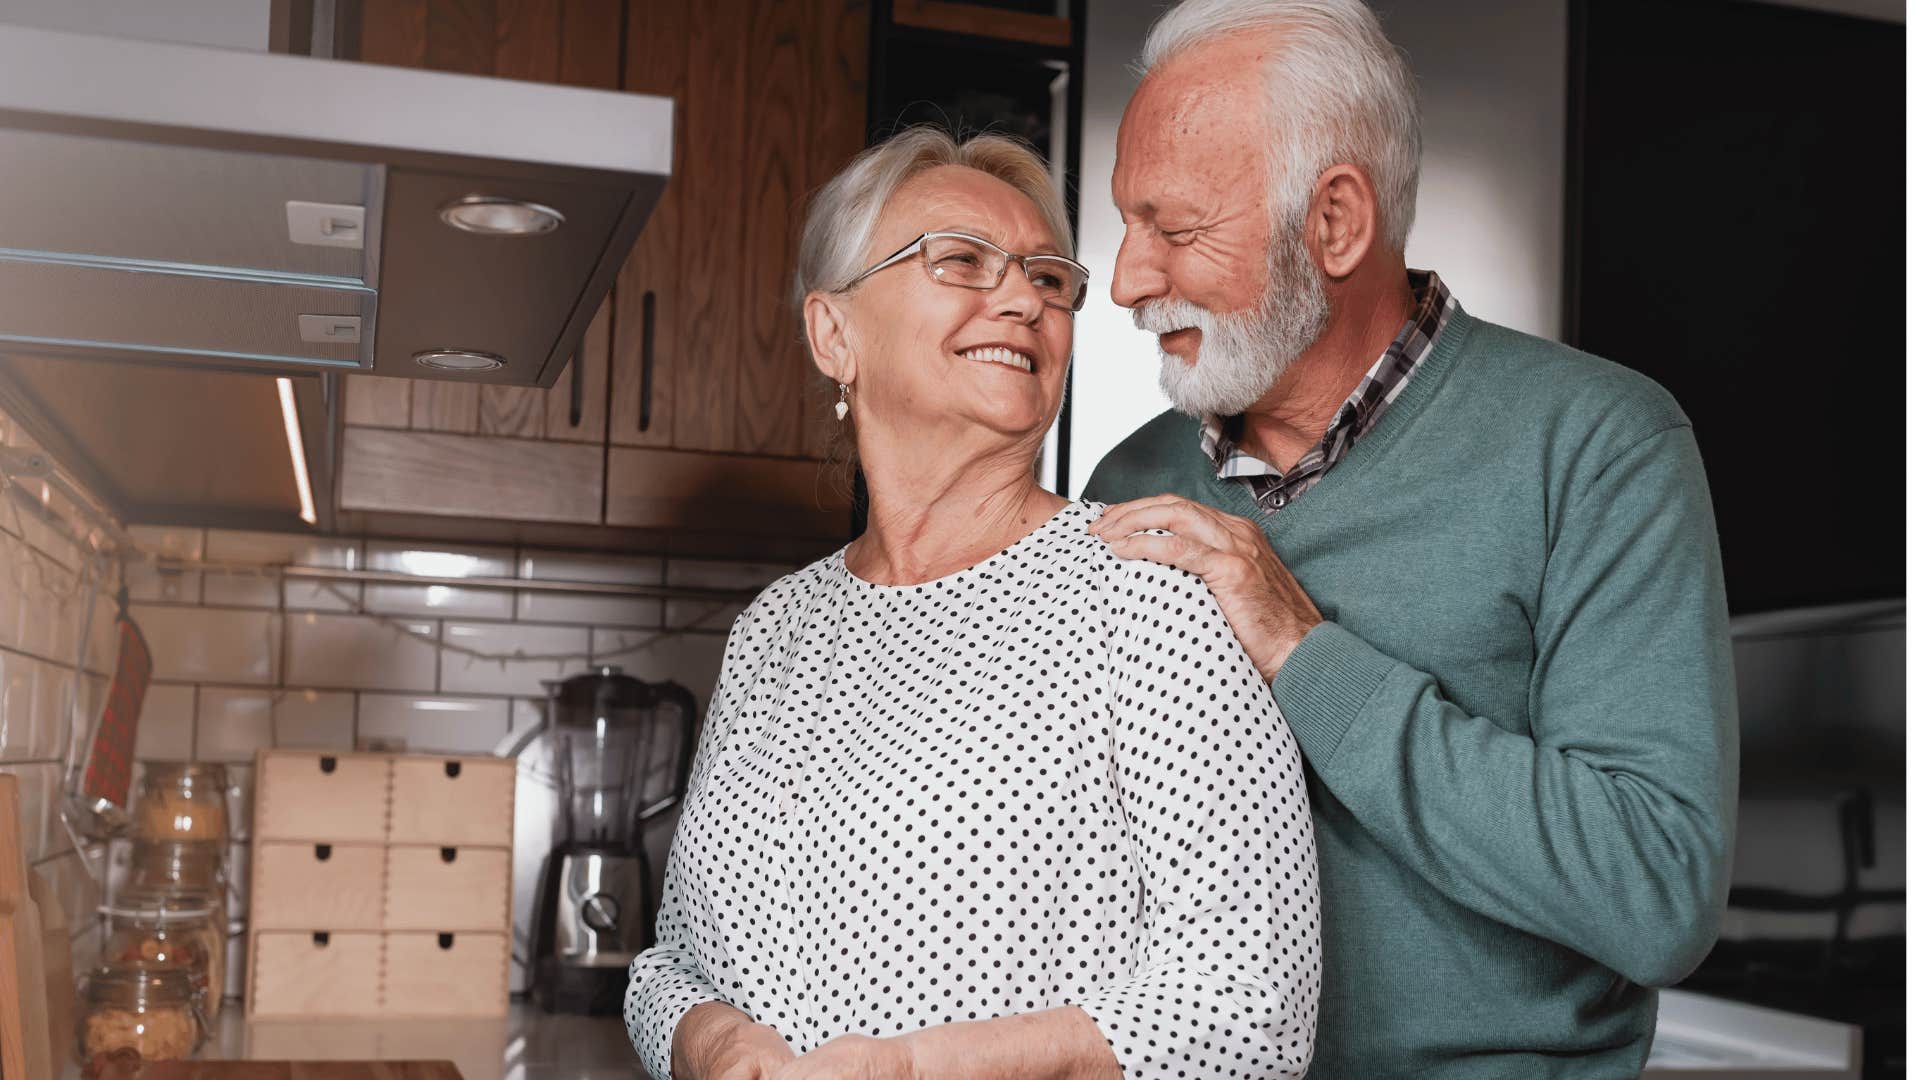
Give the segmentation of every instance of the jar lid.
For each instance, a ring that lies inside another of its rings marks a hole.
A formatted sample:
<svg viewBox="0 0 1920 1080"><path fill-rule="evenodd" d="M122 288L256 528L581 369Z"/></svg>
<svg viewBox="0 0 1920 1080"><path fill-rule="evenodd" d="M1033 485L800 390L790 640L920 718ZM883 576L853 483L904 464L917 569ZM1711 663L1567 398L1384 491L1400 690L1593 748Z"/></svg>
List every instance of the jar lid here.
<svg viewBox="0 0 1920 1080"><path fill-rule="evenodd" d="M90 1002L132 1009L148 1006L180 1006L194 1004L198 990L190 972L181 967L132 962L99 965L89 974L87 996Z"/></svg>
<svg viewBox="0 0 1920 1080"><path fill-rule="evenodd" d="M219 869L224 860L224 844L218 840L164 840L143 838L134 840L130 846L129 863L139 867L191 868L213 870Z"/></svg>
<svg viewBox="0 0 1920 1080"><path fill-rule="evenodd" d="M227 783L227 769L224 763L197 761L149 761L143 766L147 784L157 781L202 781L223 786Z"/></svg>
<svg viewBox="0 0 1920 1080"><path fill-rule="evenodd" d="M130 887L121 890L111 901L100 905L96 910L102 915L154 925L191 922L211 918L217 898L205 890L182 887Z"/></svg>

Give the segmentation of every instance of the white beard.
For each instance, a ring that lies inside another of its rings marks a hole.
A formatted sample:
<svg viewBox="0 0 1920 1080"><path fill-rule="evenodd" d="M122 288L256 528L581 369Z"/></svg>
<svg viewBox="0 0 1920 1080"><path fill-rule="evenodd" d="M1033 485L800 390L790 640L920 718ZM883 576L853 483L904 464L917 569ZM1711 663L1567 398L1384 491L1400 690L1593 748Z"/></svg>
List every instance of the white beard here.
<svg viewBox="0 0 1920 1080"><path fill-rule="evenodd" d="M1220 315L1185 300L1150 300L1133 310L1135 326L1159 334L1195 327L1202 335L1193 363L1162 350L1160 388L1175 408L1192 416L1230 417L1240 415L1266 394L1291 363L1316 341L1325 328L1329 309L1324 284L1303 243L1297 238L1283 241L1269 261L1267 285L1259 305L1251 310Z"/></svg>

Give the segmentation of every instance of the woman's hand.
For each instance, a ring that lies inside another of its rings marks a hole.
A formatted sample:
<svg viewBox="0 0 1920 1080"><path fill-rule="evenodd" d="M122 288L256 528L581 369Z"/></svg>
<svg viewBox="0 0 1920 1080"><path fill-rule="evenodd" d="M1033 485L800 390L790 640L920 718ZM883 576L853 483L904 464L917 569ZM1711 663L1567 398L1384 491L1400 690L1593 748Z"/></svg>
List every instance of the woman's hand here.
<svg viewBox="0 0 1920 1080"><path fill-rule="evenodd" d="M902 1039L877 1038L861 1035L844 1035L831 1040L792 1061L776 1074L775 1080L913 1080L915 1073L912 1051Z"/></svg>
<svg viewBox="0 0 1920 1080"><path fill-rule="evenodd" d="M721 1002L707 1002L689 1009L676 1027L672 1047L672 1071L677 1080L769 1080L781 1068L795 1061L795 1054L776 1030L753 1022L745 1013Z"/></svg>

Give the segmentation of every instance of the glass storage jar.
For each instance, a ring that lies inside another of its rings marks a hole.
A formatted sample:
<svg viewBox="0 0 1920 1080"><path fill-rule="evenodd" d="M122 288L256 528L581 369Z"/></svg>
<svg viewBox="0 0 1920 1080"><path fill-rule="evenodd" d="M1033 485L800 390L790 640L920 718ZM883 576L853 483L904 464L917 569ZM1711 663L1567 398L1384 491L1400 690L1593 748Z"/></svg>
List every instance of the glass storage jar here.
<svg viewBox="0 0 1920 1080"><path fill-rule="evenodd" d="M202 1010L209 1017L217 1014L224 988L225 964L225 927L216 923L216 913L221 906L212 894L201 892L170 892L129 887L100 911L107 921L102 960L109 965L141 965L154 969L177 969L186 972L192 986L203 995Z"/></svg>
<svg viewBox="0 0 1920 1080"><path fill-rule="evenodd" d="M198 993L186 971L176 967L157 967L141 964L106 965L92 971L82 998L82 1013L77 1029L78 1054L86 1076L96 1076L111 1065L135 1066L152 1062L179 1060L189 1057L202 1044L209 1028L198 1003Z"/></svg>
<svg viewBox="0 0 1920 1080"><path fill-rule="evenodd" d="M225 850L222 844L212 841L160 841L135 839L130 844L127 880L131 887L141 889L177 890L224 893L226 887Z"/></svg>
<svg viewBox="0 0 1920 1080"><path fill-rule="evenodd" d="M224 844L228 837L227 772L223 764L187 761L183 762L147 762L134 810L136 836L151 841L197 841Z"/></svg>

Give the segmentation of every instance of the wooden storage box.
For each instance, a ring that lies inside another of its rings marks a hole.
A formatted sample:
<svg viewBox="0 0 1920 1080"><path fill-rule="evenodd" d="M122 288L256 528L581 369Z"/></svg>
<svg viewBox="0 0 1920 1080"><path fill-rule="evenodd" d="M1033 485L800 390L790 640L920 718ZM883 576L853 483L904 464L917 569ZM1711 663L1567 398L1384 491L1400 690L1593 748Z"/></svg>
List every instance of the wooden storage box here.
<svg viewBox="0 0 1920 1080"><path fill-rule="evenodd" d="M386 936L386 1016L505 1016L508 1002L510 952L506 933L389 932Z"/></svg>
<svg viewBox="0 0 1920 1080"><path fill-rule="evenodd" d="M252 858L251 917L249 925L258 930L382 930L386 895L387 849L379 844L336 844L255 840Z"/></svg>
<svg viewBox="0 0 1920 1080"><path fill-rule="evenodd" d="M248 1018L499 1017L507 1010L511 930L511 856L515 762L495 758L263 751L257 758L247 1011Z"/></svg>
<svg viewBox="0 0 1920 1080"><path fill-rule="evenodd" d="M386 848L384 928L390 930L451 931L500 931L510 925L511 862L508 849L480 847L435 847L394 845Z"/></svg>
<svg viewBox="0 0 1920 1080"><path fill-rule="evenodd" d="M467 846L478 845L511 846L513 830L513 801L516 767L512 760L466 757L404 756L393 760L391 811L386 839L391 843Z"/></svg>
<svg viewBox="0 0 1920 1080"><path fill-rule="evenodd" d="M380 843L386 842L391 780L391 756L366 754L325 754L314 752L263 751L257 759L253 832L255 839L304 840L341 844L357 842Z"/></svg>
<svg viewBox="0 0 1920 1080"><path fill-rule="evenodd" d="M375 932L300 932L255 930L251 934L251 970L248 982L247 1005L249 1018L293 1017L310 1018L372 1016L382 1015L383 934Z"/></svg>

